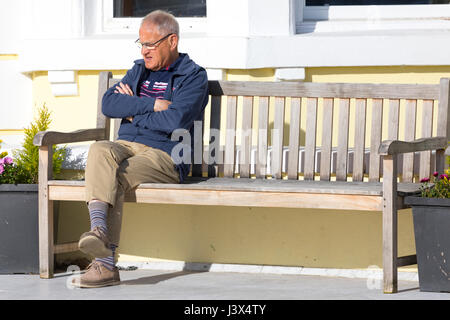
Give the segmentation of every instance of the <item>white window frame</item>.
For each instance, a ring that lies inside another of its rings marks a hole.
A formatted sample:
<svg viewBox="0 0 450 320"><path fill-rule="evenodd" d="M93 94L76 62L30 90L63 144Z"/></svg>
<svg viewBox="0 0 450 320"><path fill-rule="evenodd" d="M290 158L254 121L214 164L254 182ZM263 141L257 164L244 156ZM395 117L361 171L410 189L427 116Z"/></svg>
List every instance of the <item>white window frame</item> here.
<svg viewBox="0 0 450 320"><path fill-rule="evenodd" d="M368 31L373 30L417 30L424 29L428 30L433 29L437 30L450 29L450 4L442 5L372 5L350 6L306 6L304 0L299 0L301 19L297 19L296 29L297 33L326 32Z"/></svg>
<svg viewBox="0 0 450 320"><path fill-rule="evenodd" d="M139 29L140 23L142 19L141 17L125 18L116 18L113 16L114 8L113 4L113 0L102 0L103 21L103 32L108 33L123 33L127 34L134 33ZM186 17L181 18L177 18L180 28L180 33L201 33L206 32L207 25L206 17L191 17L193 18Z"/></svg>

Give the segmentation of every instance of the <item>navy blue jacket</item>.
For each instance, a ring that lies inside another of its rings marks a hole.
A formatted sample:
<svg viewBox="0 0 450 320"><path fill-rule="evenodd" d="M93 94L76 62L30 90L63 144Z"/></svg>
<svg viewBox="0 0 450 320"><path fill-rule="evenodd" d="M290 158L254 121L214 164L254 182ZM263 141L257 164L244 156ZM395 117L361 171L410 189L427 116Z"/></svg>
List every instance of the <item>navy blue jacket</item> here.
<svg viewBox="0 0 450 320"><path fill-rule="evenodd" d="M124 94L114 93L116 85L108 89L102 98L102 111L104 115L113 118L122 118L118 134L118 139L141 143L151 147L160 149L171 155L173 148L180 142L171 140L172 132L177 129L185 129L190 131L192 143L194 138L193 129L195 120L203 120L204 110L208 102L208 81L205 69L194 63L187 54L179 54L183 57L178 67L172 75L165 92L164 99L172 102L167 110L159 112L154 112L155 98L135 96L145 73L145 64L143 59L136 60L133 68L128 71L121 82L129 85L135 95L131 96ZM176 164L180 174L181 183L190 171L190 163ZM128 117L134 117L132 123L124 118Z"/></svg>

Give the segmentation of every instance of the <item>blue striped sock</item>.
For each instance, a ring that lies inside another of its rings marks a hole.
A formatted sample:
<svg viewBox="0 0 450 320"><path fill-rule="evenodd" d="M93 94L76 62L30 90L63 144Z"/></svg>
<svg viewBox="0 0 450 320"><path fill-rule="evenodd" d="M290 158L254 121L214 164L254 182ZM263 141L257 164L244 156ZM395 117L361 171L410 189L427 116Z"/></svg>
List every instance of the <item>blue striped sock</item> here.
<svg viewBox="0 0 450 320"><path fill-rule="evenodd" d="M112 271L114 269L115 265L115 253L117 246L111 244L110 247L112 251L112 255L108 257L104 258L95 258L95 261L102 263L106 268Z"/></svg>
<svg viewBox="0 0 450 320"><path fill-rule="evenodd" d="M108 203L97 201L92 202L91 200L88 205L89 212L91 224L91 229L92 231L95 227L99 227L106 235L107 231L107 216L109 205Z"/></svg>

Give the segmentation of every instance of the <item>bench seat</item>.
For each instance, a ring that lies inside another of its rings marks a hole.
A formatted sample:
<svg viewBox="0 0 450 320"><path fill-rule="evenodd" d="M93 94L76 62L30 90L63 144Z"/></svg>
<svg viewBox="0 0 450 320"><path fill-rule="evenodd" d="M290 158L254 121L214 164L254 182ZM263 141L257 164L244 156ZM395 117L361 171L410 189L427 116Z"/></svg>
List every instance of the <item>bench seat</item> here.
<svg viewBox="0 0 450 320"><path fill-rule="evenodd" d="M238 178L191 178L182 184L168 184L150 183L142 184L135 190L127 194L125 200L129 202L171 204L189 204L264 207L309 208L351 210L382 211L382 182L360 182L287 180ZM85 183L83 181L49 180L49 196L50 200L84 201ZM420 191L418 184L410 183L398 183L398 207L403 209L402 198L406 196L416 194Z"/></svg>

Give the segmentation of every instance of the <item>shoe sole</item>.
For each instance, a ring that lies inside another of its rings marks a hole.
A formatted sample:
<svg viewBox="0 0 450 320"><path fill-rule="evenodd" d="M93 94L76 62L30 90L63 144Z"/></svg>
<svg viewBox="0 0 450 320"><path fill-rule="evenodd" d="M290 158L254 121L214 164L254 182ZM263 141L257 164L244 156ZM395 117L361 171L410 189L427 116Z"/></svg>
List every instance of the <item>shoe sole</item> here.
<svg viewBox="0 0 450 320"><path fill-rule="evenodd" d="M89 254L97 258L105 258L111 256L112 256L112 250L107 248L103 242L98 238L94 236L86 236L80 240L78 245L80 250L85 253Z"/></svg>
<svg viewBox="0 0 450 320"><path fill-rule="evenodd" d="M109 286L119 285L120 283L120 281L118 281L114 280L114 281L105 282L101 283L90 283L92 284L80 283L72 282L72 284L74 287L83 288L97 288Z"/></svg>

